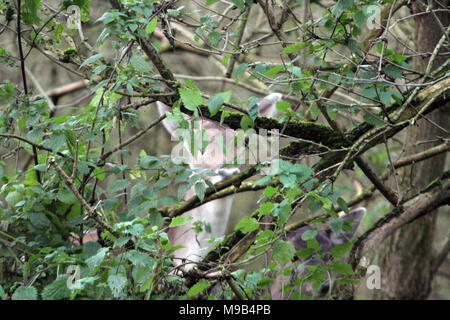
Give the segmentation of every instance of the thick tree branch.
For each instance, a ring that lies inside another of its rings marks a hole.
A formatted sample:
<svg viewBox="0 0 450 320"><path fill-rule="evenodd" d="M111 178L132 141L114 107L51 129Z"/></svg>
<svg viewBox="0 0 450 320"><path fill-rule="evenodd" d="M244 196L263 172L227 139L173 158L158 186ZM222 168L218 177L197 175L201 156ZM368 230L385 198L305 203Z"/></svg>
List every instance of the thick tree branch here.
<svg viewBox="0 0 450 320"><path fill-rule="evenodd" d="M381 243L385 239L396 230L426 214L433 211L441 206L450 204L450 176L446 175L443 179L428 191L420 194L397 207L391 212L377 222L372 228L367 231L357 239L351 253L349 260L353 268L357 266L364 252L375 250Z"/></svg>

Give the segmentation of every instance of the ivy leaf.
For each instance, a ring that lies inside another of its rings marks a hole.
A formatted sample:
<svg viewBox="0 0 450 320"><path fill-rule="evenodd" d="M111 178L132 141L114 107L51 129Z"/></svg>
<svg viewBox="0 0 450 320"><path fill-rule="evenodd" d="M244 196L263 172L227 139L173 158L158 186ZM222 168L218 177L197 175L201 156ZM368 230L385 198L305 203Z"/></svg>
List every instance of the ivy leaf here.
<svg viewBox="0 0 450 320"><path fill-rule="evenodd" d="M195 111L199 105L201 105L203 101L202 97L201 92L199 89L195 88L178 88L181 100L182 101L184 105L188 110Z"/></svg>
<svg viewBox="0 0 450 320"><path fill-rule="evenodd" d="M274 259L278 261L279 263L283 265L293 259L295 254L295 249L293 245L289 242L281 240L277 240L273 245L273 255Z"/></svg>
<svg viewBox="0 0 450 320"><path fill-rule="evenodd" d="M292 188L296 186L296 175L290 174L288 175L283 175L280 177L280 181L286 189L287 188Z"/></svg>

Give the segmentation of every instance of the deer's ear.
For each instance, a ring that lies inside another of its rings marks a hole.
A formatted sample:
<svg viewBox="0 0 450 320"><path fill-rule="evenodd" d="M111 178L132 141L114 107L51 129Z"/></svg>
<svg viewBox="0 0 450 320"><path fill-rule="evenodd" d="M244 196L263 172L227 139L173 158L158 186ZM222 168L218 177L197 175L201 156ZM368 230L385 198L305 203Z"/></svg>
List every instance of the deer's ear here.
<svg viewBox="0 0 450 320"><path fill-rule="evenodd" d="M166 130L171 136L176 138L176 134L175 132L178 127L177 123L171 120L166 117L162 122L163 125ZM165 115L167 111L171 112L172 110L170 107L163 103L159 101L156 102L160 116ZM189 121L189 117L187 115L183 114L184 118Z"/></svg>
<svg viewBox="0 0 450 320"><path fill-rule="evenodd" d="M283 96L279 93L273 93L269 95L260 100L257 104L258 104L258 111L260 115L268 117L272 117L276 116L277 112L276 106L276 102L281 100Z"/></svg>
<svg viewBox="0 0 450 320"><path fill-rule="evenodd" d="M287 234L287 240L293 244L295 249L298 250L303 249L307 247L307 243L302 238L303 233L308 230L312 228L309 224L298 229L293 231L289 231Z"/></svg>
<svg viewBox="0 0 450 320"><path fill-rule="evenodd" d="M302 239L302 235L308 230L309 230L313 227L309 225L300 228L294 231L287 232L287 240L294 245L295 250L299 250L307 248L307 242ZM321 252L328 252L333 246L330 239L329 240L328 232L322 230L317 232L316 239L321 246Z"/></svg>

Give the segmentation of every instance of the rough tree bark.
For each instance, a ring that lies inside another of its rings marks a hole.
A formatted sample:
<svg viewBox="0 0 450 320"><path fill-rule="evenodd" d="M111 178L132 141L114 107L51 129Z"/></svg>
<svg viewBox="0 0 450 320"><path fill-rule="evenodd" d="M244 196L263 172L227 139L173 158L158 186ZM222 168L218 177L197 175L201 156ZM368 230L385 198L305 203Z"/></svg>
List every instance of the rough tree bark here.
<svg viewBox="0 0 450 320"><path fill-rule="evenodd" d="M377 290L373 295L378 299L426 299L430 293L433 276L431 265L433 254L432 248L437 210L396 231L394 235L388 238L380 248L378 255L377 263L380 267L382 277L381 290ZM414 145L417 141L425 141L447 136L446 132L438 128L436 124L448 131L450 120L450 110L448 104L427 116L434 124L423 119L409 129L406 154L413 154L435 146L440 142L422 144L418 146ZM423 188L431 181L441 175L444 169L446 153L439 155L406 168L401 172L402 178L401 190L405 195ZM421 53L432 52L443 33L443 29L449 25L449 16L447 12L443 14L431 13L415 16L416 30L416 50ZM412 3L412 13L427 11L425 7L418 0ZM429 56L425 58L418 58L417 65L423 72L426 68L429 60ZM442 64L448 57L445 56L437 56L432 70ZM434 10L437 6L436 2L432 1ZM441 52L450 50L448 48L441 48ZM450 1L444 1L448 8ZM437 16L441 22L441 26L437 20Z"/></svg>

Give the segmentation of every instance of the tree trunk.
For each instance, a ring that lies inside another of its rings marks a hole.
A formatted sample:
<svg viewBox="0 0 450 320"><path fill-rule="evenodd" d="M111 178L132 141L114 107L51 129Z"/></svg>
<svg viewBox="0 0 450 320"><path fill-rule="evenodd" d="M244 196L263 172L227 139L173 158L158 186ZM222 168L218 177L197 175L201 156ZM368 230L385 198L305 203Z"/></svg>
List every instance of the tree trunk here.
<svg viewBox="0 0 450 320"><path fill-rule="evenodd" d="M378 264L381 269L382 282L381 289L373 293L376 299L426 299L430 293L433 276L431 265L433 258L433 244L436 216L437 212L433 212L407 225L406 225L385 241L378 253ZM448 131L450 118L448 105L427 116L432 122L422 119L409 129L406 154L411 154L419 152L441 143L440 141L422 144L418 146L413 145L419 141L425 141L448 136L446 132L439 128L436 124ZM444 169L446 154L444 153L406 168L402 173L401 191L406 195L419 190L441 175ZM431 13L415 16L416 32L416 51L421 53L433 51L449 22L449 16L446 11L444 14L435 13L442 25L438 23L436 17ZM418 58L417 65L418 69L425 71L430 56L423 58ZM412 7L412 13L427 11L425 7L418 1L414 1ZM448 57L439 55L434 62L433 69L442 64ZM436 2L432 1L434 9L438 8ZM441 48L441 52L448 51L448 48ZM443 1L448 5L450 1Z"/></svg>

